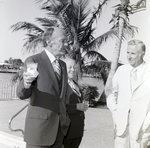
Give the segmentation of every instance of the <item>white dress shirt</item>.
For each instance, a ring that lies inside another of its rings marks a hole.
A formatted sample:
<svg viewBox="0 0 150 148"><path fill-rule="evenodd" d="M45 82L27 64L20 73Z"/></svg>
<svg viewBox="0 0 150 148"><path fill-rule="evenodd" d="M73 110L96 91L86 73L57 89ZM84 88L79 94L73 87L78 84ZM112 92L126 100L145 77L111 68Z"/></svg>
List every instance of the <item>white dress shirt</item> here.
<svg viewBox="0 0 150 148"><path fill-rule="evenodd" d="M54 55L46 49L44 49L51 63L53 63L56 59Z"/></svg>
<svg viewBox="0 0 150 148"><path fill-rule="evenodd" d="M143 74L145 62L143 62L143 63L139 65L139 66L135 68L131 67L131 72L132 70L132 69L136 69L137 70L136 74L137 72L137 82L142 76L142 72Z"/></svg>

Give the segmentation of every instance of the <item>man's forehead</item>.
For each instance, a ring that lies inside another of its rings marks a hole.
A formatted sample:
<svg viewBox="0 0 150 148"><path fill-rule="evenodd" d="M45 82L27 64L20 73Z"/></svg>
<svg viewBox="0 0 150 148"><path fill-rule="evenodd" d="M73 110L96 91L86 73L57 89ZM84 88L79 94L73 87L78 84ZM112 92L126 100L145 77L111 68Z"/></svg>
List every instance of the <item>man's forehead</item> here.
<svg viewBox="0 0 150 148"><path fill-rule="evenodd" d="M144 52L142 50L142 49L135 45L129 45L127 48L127 52L138 53Z"/></svg>
<svg viewBox="0 0 150 148"><path fill-rule="evenodd" d="M137 46L135 45L128 45L127 48L127 50L137 50Z"/></svg>

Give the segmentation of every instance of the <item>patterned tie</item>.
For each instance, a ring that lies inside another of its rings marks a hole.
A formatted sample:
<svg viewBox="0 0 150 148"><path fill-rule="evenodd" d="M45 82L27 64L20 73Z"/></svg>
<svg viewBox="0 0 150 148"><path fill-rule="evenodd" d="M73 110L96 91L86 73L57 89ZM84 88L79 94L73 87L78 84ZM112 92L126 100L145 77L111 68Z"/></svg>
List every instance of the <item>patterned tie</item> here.
<svg viewBox="0 0 150 148"><path fill-rule="evenodd" d="M57 59L53 62L53 66L55 73L56 74L59 81L61 80L61 68L59 62L59 60Z"/></svg>
<svg viewBox="0 0 150 148"><path fill-rule="evenodd" d="M137 81L137 69L133 68L131 71L130 75L131 87L132 92L133 91L136 85Z"/></svg>
<svg viewBox="0 0 150 148"><path fill-rule="evenodd" d="M81 94L79 90L79 87L71 80L72 81L69 80L68 82L74 92L79 96L81 96Z"/></svg>

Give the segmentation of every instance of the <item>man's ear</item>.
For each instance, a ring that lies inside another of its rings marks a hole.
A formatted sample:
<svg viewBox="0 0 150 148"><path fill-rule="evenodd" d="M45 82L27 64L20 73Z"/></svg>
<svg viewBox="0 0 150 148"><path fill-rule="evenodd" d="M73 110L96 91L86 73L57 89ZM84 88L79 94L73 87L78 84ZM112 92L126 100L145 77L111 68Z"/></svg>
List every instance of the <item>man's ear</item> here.
<svg viewBox="0 0 150 148"><path fill-rule="evenodd" d="M50 42L49 41L47 45L49 45L51 47L54 45Z"/></svg>
<svg viewBox="0 0 150 148"><path fill-rule="evenodd" d="M141 55L142 59L143 57L144 59L145 53L144 51Z"/></svg>
<svg viewBox="0 0 150 148"><path fill-rule="evenodd" d="M46 43L48 47L48 44L51 48L52 46L52 45L51 41L47 40Z"/></svg>

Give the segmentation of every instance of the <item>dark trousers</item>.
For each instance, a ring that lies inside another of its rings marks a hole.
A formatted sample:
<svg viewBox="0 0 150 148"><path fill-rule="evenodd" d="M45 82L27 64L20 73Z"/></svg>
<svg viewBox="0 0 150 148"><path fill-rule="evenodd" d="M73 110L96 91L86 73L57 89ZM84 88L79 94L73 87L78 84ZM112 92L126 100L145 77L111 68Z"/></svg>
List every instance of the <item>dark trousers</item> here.
<svg viewBox="0 0 150 148"><path fill-rule="evenodd" d="M64 136L61 130L60 125L58 131L56 138L56 139L53 145L47 146L38 146L34 145L26 144L26 148L62 148L63 146L63 140Z"/></svg>
<svg viewBox="0 0 150 148"><path fill-rule="evenodd" d="M64 139L64 148L78 148L81 142L82 138L83 137L78 137L80 138L70 139Z"/></svg>

